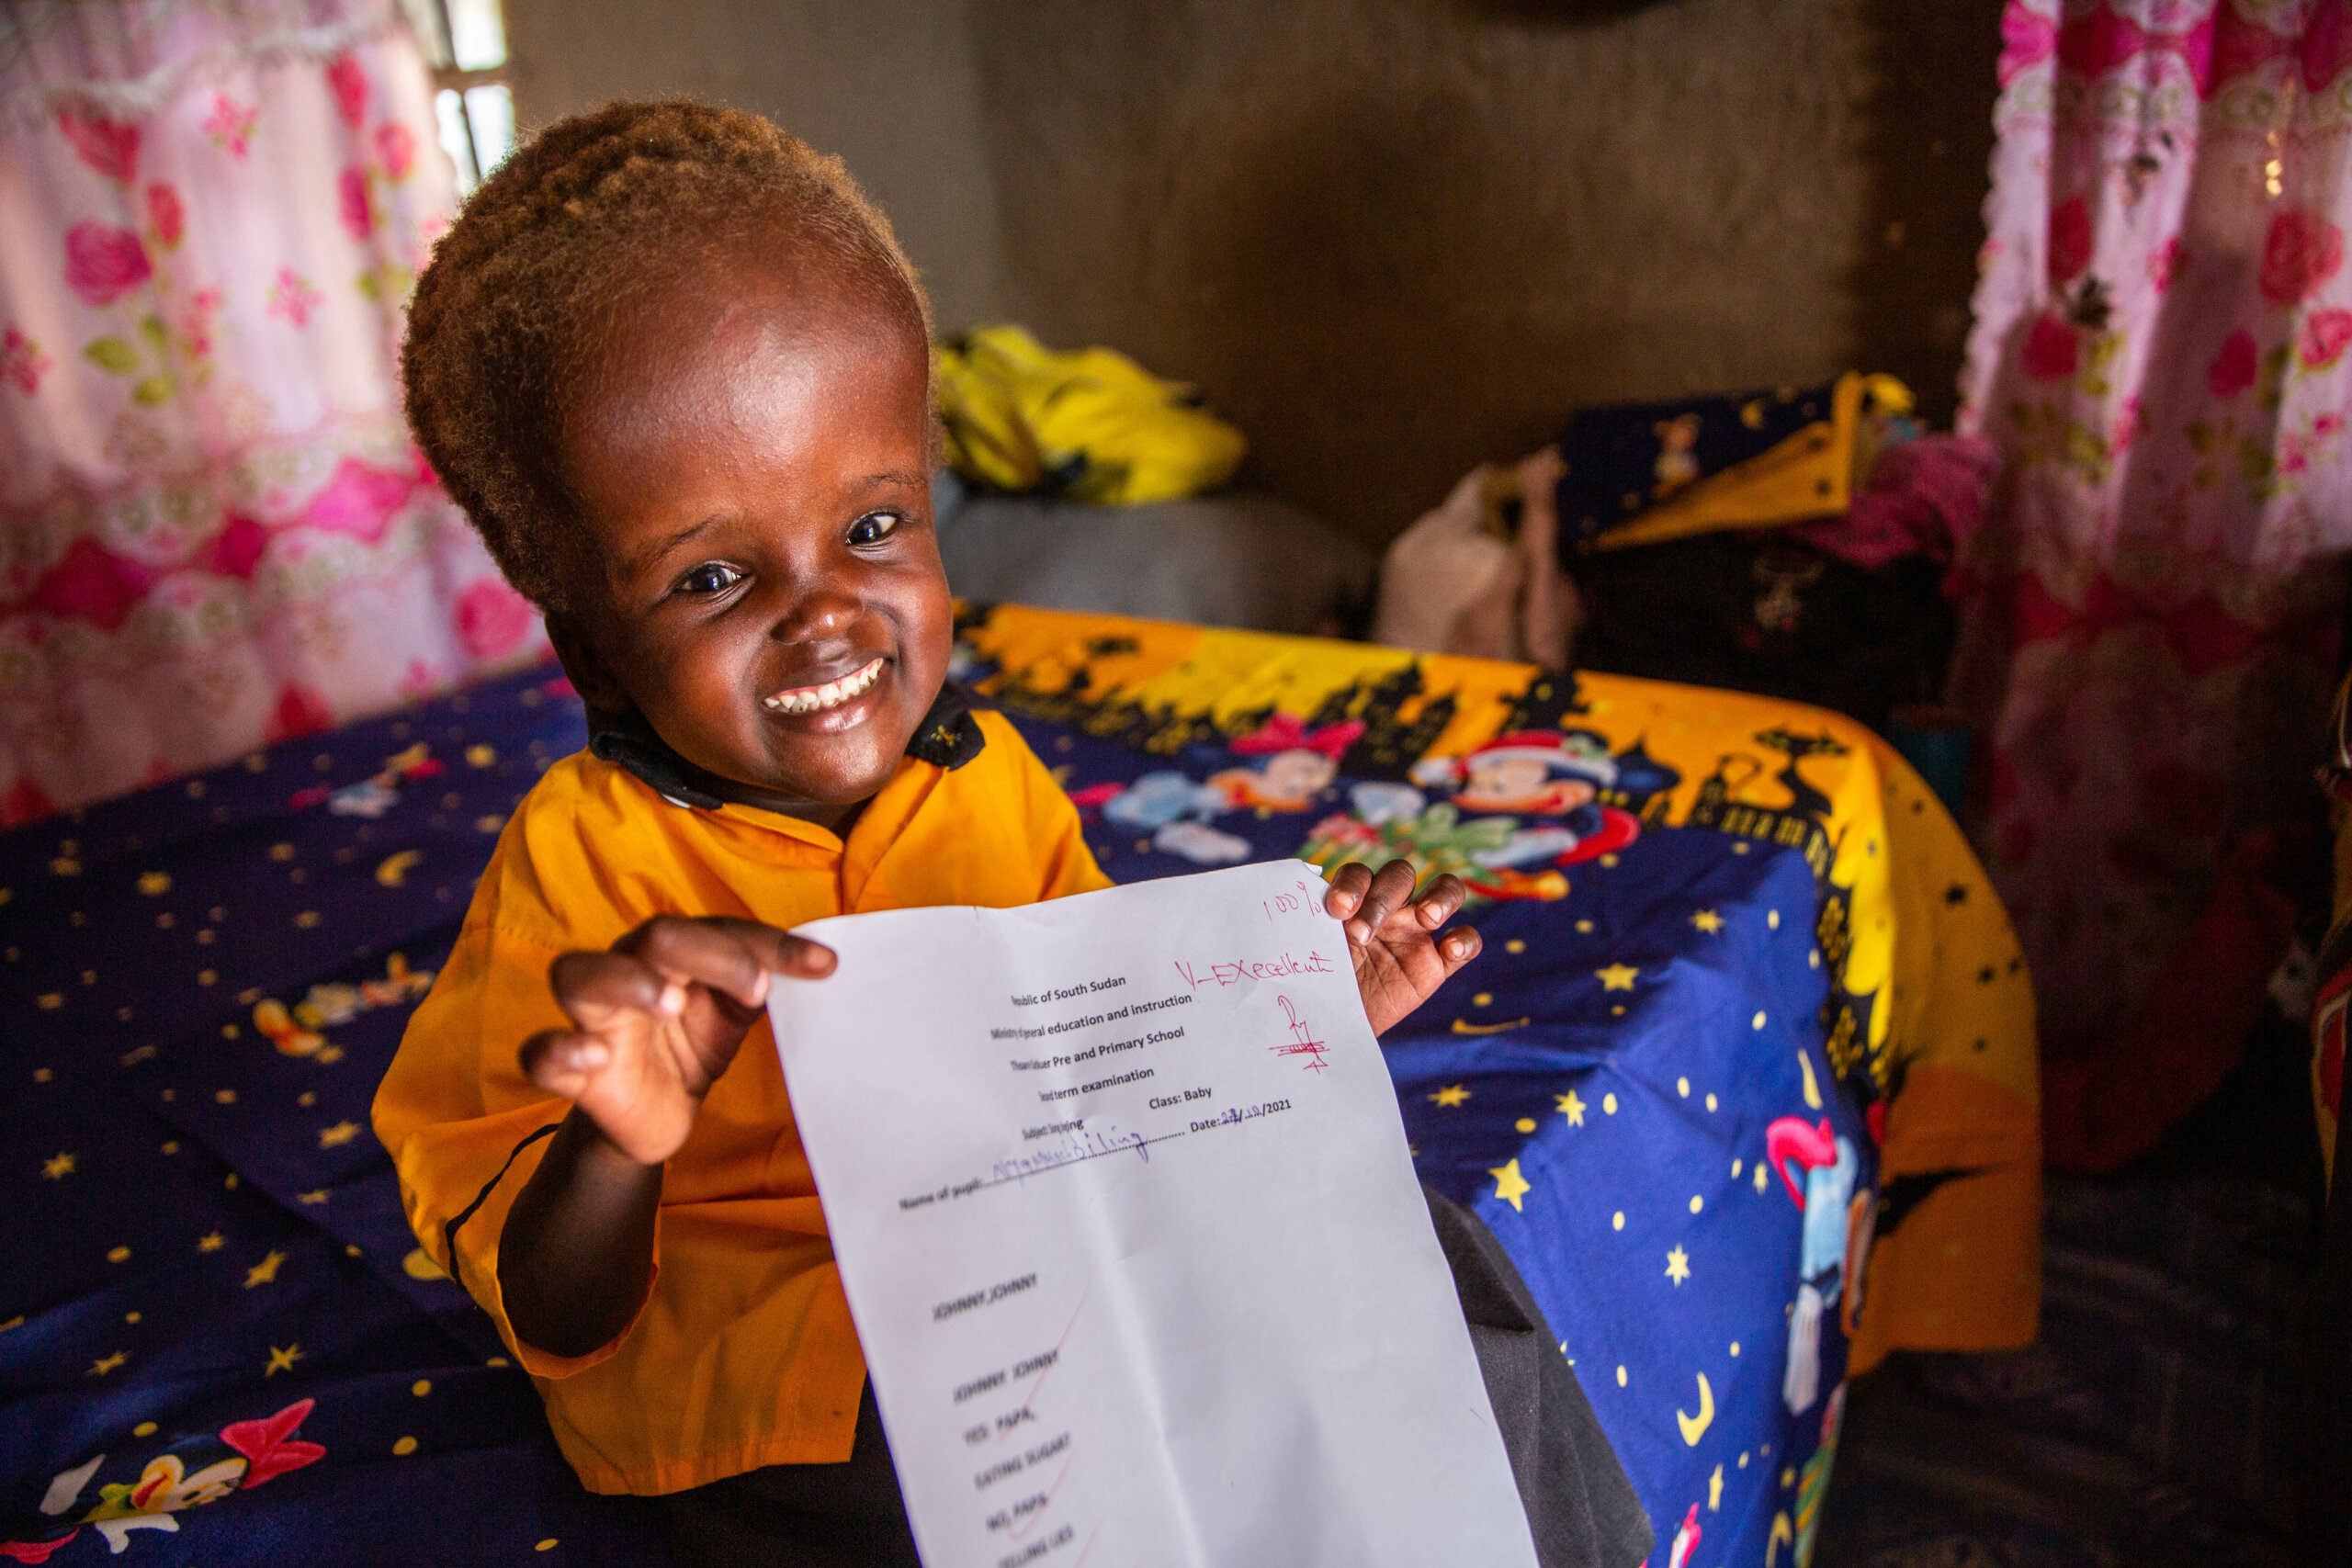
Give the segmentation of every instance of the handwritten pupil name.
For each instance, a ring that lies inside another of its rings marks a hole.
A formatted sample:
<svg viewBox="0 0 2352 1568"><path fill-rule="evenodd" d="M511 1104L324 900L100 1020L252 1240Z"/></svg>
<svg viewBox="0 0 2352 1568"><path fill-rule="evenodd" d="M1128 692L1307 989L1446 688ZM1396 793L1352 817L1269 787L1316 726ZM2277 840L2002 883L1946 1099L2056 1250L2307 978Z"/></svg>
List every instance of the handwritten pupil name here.
<svg viewBox="0 0 2352 1568"><path fill-rule="evenodd" d="M1142 1132L1124 1131L1114 1125L1106 1131L1098 1129L1063 1135L1060 1142L1042 1145L1035 1151L994 1161L990 1174L990 1181L1016 1180L1062 1166L1083 1162L1108 1155L1131 1151L1148 1162L1150 1139ZM1147 1068L1084 1087L1088 1090L1153 1077L1153 1069Z"/></svg>

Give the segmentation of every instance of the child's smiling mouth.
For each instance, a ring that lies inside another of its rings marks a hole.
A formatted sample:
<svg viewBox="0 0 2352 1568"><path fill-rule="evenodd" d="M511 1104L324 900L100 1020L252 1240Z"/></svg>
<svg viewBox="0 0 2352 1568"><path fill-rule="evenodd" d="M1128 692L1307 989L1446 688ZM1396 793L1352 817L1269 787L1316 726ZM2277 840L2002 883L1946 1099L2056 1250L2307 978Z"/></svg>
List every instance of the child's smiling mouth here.
<svg viewBox="0 0 2352 1568"><path fill-rule="evenodd" d="M814 714L842 706L867 691L879 677L888 660L878 656L862 667L842 677L819 684L784 690L761 698L762 705L773 712L791 716Z"/></svg>

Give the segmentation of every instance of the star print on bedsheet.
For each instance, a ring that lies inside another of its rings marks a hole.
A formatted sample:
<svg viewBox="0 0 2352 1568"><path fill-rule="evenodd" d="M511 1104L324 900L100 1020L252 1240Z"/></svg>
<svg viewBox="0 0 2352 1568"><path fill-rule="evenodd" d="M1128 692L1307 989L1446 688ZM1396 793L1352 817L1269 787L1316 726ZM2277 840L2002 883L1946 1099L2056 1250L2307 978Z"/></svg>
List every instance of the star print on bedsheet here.
<svg viewBox="0 0 2352 1568"><path fill-rule="evenodd" d="M578 710L541 697L544 673L459 699L514 716L499 721L504 762L461 773L469 795L453 808L420 777L401 779L402 803L374 819L286 804L288 795L426 740L418 714L290 746L204 777L201 795L175 784L0 838L0 887L9 888L0 985L22 987L13 1046L55 1071L28 1078L30 1124L74 1134L36 1148L1 1122L0 1231L9 1255L40 1266L0 1275L0 1363L37 1369L79 1416L0 1427L0 1561L110 1562L110 1545L154 1563L256 1561L261 1540L303 1540L314 1568L369 1562L381 1545L316 1538L301 1521L394 1480L323 1460L265 1486L234 1486L218 1507L164 1502L220 1466L284 1466L303 1438L240 1427L320 1398L373 1455L408 1439L409 1465L463 1450L463 1475L437 1467L435 1504L403 1507L399 1546L405 1557L460 1565L516 1560L542 1539L616 1539L629 1561L662 1560L645 1524L584 1494L543 1489L562 1470L535 1394L458 1286L400 1269L413 1244L386 1156L364 1133L376 1081L461 915L471 871L489 846L475 820L507 814L540 763L578 749ZM424 835L399 888L379 885L373 871L408 832ZM59 1479L93 1463L77 1506L68 1486L55 1516L32 1506ZM128 1511L151 1495L158 1511L82 1523L110 1486ZM471 721L443 705L430 738L435 751L455 755L446 732ZM253 1012L281 996L285 1052ZM62 839L74 840L72 876L51 872ZM200 1435L227 1430L262 1459ZM316 1133L341 1123L351 1130L322 1151ZM386 970L396 948L424 962ZM442 834L464 847L433 853Z"/></svg>
<svg viewBox="0 0 2352 1568"><path fill-rule="evenodd" d="M1518 1158L1514 1157L1502 1167L1489 1169L1488 1174L1496 1179L1496 1198L1510 1202L1514 1210L1522 1212L1522 1197L1532 1189L1521 1173Z"/></svg>
<svg viewBox="0 0 2352 1568"><path fill-rule="evenodd" d="M1314 732L1363 722L1311 809L1215 814L1214 837L1255 859L1284 856L1333 817L1373 843L1392 812L1402 838L1487 867L1518 893L1476 912L1487 951L1383 1045L1418 1174L1490 1224L1563 1342L1665 1540L1698 1501L1710 1558L1762 1562L1779 1463L1809 1464L1821 1439L1820 1403L1792 1417L1763 1348L1786 1345L1804 1211L1768 1179L1761 1128L1778 1117L1825 1120L1857 1149L1856 1199L1876 1192L1875 1145L1849 1092L1874 1068L1934 1046L1879 1004L1897 981L1957 1033L1971 1072L2030 1071L2030 989L2022 976L1980 986L1974 972L2016 955L1996 899L1916 782L1850 726L1759 700L1592 677L1550 684L1519 670L1341 645L1007 611L966 613L966 672L1028 671L994 691L1034 749L1080 794L1170 770L1195 784L1238 767L1223 737L1263 731L1278 708ZM472 875L540 770L581 746L578 708L545 671L336 732L0 838L0 1001L15 996L28 1136L0 1122L0 1220L15 1255L44 1258L43 1295L17 1301L0 1279L0 1360L54 1369L104 1427L62 1450L18 1448L0 1423L0 1489L26 1498L103 1452L89 1486L139 1486L175 1441L316 1398L325 1459L131 1540L155 1562L234 1561L356 1495L398 1510L407 1561L512 1562L540 1540L596 1539L659 1562L634 1517L544 1481L562 1474L535 1395L479 1313L410 1235L386 1153L367 1132L372 1089L465 911ZM1654 753L1684 784L1624 811L1639 829L1603 861L1515 863L1589 826L1522 809L1510 829L1406 782L1419 751L1466 757L1503 732L1544 735L1552 783L1629 781ZM1921 1208L1880 1245L1910 1249L1900 1285L1867 1292L1861 1331L1935 1307L1964 1316L1999 1277L1973 1258L1968 1298L1937 1295L1937 1213ZM1081 818L1090 845L1118 881L1189 870L1195 863L1094 814ZM1845 1374L1850 1295L1819 1315L1819 1402ZM54 1543L67 1527L33 1513L0 1517L0 1540ZM308 1537L315 1568L368 1560L361 1543ZM1716 1407L1696 1447L1678 1428L1705 1385ZM280 1252L273 1282L247 1290L247 1270ZM87 1526L63 1553L108 1554ZM1679 1250L1690 1277L1662 1278L1659 1258Z"/></svg>

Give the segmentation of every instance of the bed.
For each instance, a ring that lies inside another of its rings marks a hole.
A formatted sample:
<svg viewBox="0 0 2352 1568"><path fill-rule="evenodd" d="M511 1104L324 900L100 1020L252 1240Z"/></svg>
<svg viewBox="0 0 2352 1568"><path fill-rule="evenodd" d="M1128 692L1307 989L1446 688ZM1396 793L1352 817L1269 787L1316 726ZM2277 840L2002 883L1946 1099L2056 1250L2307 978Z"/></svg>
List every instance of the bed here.
<svg viewBox="0 0 2352 1568"><path fill-rule="evenodd" d="M2005 917L1956 829L1918 777L1866 729L1828 714L1758 697L1333 642L1007 606L960 612L957 673L1008 713L1080 803L1103 868L1122 882L1294 854L1327 866L1399 852L1467 880L1487 950L1385 1044L1421 1177L1482 1214L1525 1274L1654 1518L1658 1568L1807 1560L1849 1378L1897 1348L1992 1349L2030 1339L2038 1304L2039 1145L2030 989ZM0 1558L26 1562L665 1562L643 1506L582 1493L556 1452L531 1388L471 1303L415 1248L367 1109L409 1012L447 949L494 834L541 770L582 743L578 703L550 666L370 722L288 740L231 765L0 837Z"/></svg>

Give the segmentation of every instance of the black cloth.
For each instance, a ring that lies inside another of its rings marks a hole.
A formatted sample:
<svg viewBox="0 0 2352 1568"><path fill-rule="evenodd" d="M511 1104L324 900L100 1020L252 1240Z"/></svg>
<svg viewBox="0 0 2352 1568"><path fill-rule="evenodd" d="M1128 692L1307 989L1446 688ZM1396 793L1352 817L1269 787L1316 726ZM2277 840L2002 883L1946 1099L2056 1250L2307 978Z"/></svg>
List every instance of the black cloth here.
<svg viewBox="0 0 2352 1568"><path fill-rule="evenodd" d="M590 714L589 751L598 758L624 769L667 798L691 807L714 810L723 805L724 782L683 757L665 742L644 717L633 709L620 714ZM985 738L972 713L976 698L953 681L944 683L906 745L906 754L952 771L969 761L984 749Z"/></svg>
<svg viewBox="0 0 2352 1568"><path fill-rule="evenodd" d="M1652 1526L1539 1306L1491 1230L1469 1209L1423 1187L1434 1227L1453 1274L1494 1414L1502 1434L1543 1568L1635 1568L1656 1544Z"/></svg>
<svg viewBox="0 0 2352 1568"><path fill-rule="evenodd" d="M1939 591L1946 569L1923 555L1905 556L1875 570L1857 566L1776 531L1760 534L1719 534L1576 557L1568 563L1588 614L1575 649L1578 668L1787 698L1844 713L1883 732L1894 708L1939 699L1957 636L1957 611Z"/></svg>
<svg viewBox="0 0 2352 1568"><path fill-rule="evenodd" d="M2352 1562L2352 1135L2340 1122L2331 1186L2323 1217L2321 1259L2311 1287L2311 1322L2306 1331L2314 1376L2311 1397L2310 1466L2304 1487L2302 1545L2312 1562Z"/></svg>
<svg viewBox="0 0 2352 1568"><path fill-rule="evenodd" d="M1491 1231L1470 1210L1424 1187L1433 1227L1448 1261L1543 1568L1636 1568L1655 1544L1651 1525L1539 1307ZM710 1568L896 1568L919 1562L870 1387L861 1402L853 1456L842 1465L773 1466L663 1498L680 1562Z"/></svg>
<svg viewBox="0 0 2352 1568"><path fill-rule="evenodd" d="M673 1545L683 1568L921 1568L886 1438L869 1384L860 1403L852 1457L845 1463L771 1466L662 1497Z"/></svg>

